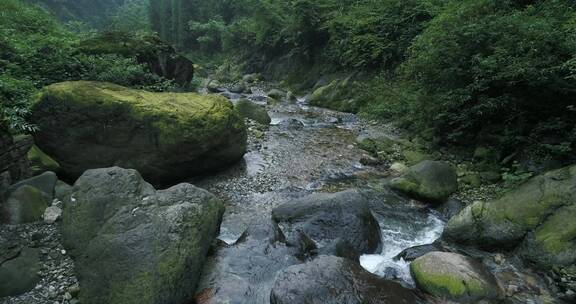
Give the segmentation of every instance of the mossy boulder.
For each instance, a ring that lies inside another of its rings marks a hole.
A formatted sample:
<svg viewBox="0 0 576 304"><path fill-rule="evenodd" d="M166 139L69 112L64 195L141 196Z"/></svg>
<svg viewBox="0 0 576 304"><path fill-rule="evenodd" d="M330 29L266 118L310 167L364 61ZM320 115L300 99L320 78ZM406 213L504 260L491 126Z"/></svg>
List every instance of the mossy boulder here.
<svg viewBox="0 0 576 304"><path fill-rule="evenodd" d="M480 263L471 258L454 253L440 252L431 252L413 261L410 266L411 272L419 288L432 295L441 298L457 301L460 303L475 303L481 300L491 300L497 298L500 292L498 285L493 275Z"/></svg>
<svg viewBox="0 0 576 304"><path fill-rule="evenodd" d="M168 79L172 80L181 86L185 86L189 84L193 78L194 74L194 64L187 58L177 53L173 47L160 39L156 34L138 34L126 32L117 31L113 32L104 32L92 38L80 42L78 49L82 52L91 55L114 54L123 56L136 58L138 62L147 66L151 72Z"/></svg>
<svg viewBox="0 0 576 304"><path fill-rule="evenodd" d="M247 99L240 99L235 105L235 107L238 111L242 117L246 118L251 119L261 124L265 125L269 125L271 122L271 118L265 108Z"/></svg>
<svg viewBox="0 0 576 304"><path fill-rule="evenodd" d="M525 258L544 268L569 265L576 263L576 220L576 165L544 174L531 179L516 189L509 192L499 199L487 202L475 202L449 221L444 232L444 237L463 244L474 245L490 250L512 249L517 247L517 252Z"/></svg>
<svg viewBox="0 0 576 304"><path fill-rule="evenodd" d="M27 154L28 159L30 163L30 168L33 175L37 175L47 171L57 172L60 170L60 166L57 161L53 159L48 155L41 150L34 144Z"/></svg>
<svg viewBox="0 0 576 304"><path fill-rule="evenodd" d="M246 149L246 130L243 120L230 102L220 96L191 93L155 93L127 88L107 83L79 81L55 84L44 88L39 94L33 109L32 121L41 129L36 135L36 141L39 147L60 161L62 175L72 181L88 169L118 166L137 169L149 181L155 183L167 183L210 170L220 169L241 159Z"/></svg>
<svg viewBox="0 0 576 304"><path fill-rule="evenodd" d="M401 176L390 181L390 187L417 199L432 203L441 203L446 201L451 194L455 193L458 189L458 184L456 172L452 166L446 162L436 161L424 161L411 167Z"/></svg>
<svg viewBox="0 0 576 304"><path fill-rule="evenodd" d="M327 85L318 87L307 100L312 105L331 109L346 112L350 112L355 113L359 111L360 106L355 97L355 91L349 77L343 80L335 80Z"/></svg>
<svg viewBox="0 0 576 304"><path fill-rule="evenodd" d="M79 297L82 303L137 304L183 303L193 295L210 247L218 233L220 221L224 210L223 203L209 192L189 184L180 184L166 190L157 191L134 170L115 168L89 170L78 179L71 194L64 202L64 209L61 227L63 244L73 258L81 289Z"/></svg>
<svg viewBox="0 0 576 304"><path fill-rule="evenodd" d="M23 185L11 193L1 207L0 222L13 225L18 224L35 222L42 220L44 212L51 202L46 197L43 192L29 185Z"/></svg>

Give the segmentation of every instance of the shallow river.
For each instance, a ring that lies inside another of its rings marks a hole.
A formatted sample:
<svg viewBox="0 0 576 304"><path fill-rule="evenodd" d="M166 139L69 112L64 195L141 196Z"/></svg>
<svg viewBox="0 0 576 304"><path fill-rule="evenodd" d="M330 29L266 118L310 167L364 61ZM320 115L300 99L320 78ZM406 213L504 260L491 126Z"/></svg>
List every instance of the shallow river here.
<svg viewBox="0 0 576 304"><path fill-rule="evenodd" d="M403 250L414 246L432 243L441 235L444 223L424 205L397 195L386 189L385 181L388 176L385 166L378 168L361 165L360 160L364 152L355 145L358 136L396 136L391 129L366 122L355 115L311 107L300 100L294 104L282 103L267 107L273 122L260 140L251 132L248 152L241 163L226 171L193 182L199 186L208 189L226 201L227 206L222 225L220 239L229 244L233 244L251 221L271 218L271 209L285 202L316 192L333 192L353 188L359 189L370 196L371 209L380 224L383 244L382 253L361 256L361 265L369 271L382 276L391 272L406 286L414 285L406 262L392 259ZM265 105L262 97L251 95L252 100ZM264 296L261 301L255 295L255 302L265 302Z"/></svg>

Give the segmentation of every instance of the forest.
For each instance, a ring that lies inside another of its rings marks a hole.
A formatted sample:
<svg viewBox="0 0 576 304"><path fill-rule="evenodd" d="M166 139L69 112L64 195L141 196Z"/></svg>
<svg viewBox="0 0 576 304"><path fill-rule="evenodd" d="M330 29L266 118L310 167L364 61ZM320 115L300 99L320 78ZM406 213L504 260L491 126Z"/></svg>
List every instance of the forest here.
<svg viewBox="0 0 576 304"><path fill-rule="evenodd" d="M369 303L576 303L576 3L572 0L0 0L0 303L216 304Z"/></svg>

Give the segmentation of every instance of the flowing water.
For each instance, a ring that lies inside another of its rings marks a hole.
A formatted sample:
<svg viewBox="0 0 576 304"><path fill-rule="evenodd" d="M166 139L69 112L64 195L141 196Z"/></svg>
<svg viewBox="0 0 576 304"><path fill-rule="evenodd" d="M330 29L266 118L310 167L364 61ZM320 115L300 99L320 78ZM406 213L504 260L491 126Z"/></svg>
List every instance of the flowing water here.
<svg viewBox="0 0 576 304"><path fill-rule="evenodd" d="M226 200L227 206L222 225L220 239L229 244L233 244L252 221L259 221L270 218L272 209L281 204L315 192L332 192L355 188L370 196L371 208L380 225L383 244L383 250L376 254L362 256L360 260L362 266L369 271L381 276L394 269L395 277L406 286L413 286L407 262L394 260L395 256L406 248L431 243L440 236L444 223L424 205L400 196L387 189L385 182L389 175L384 165L380 168L363 166L359 161L365 153L354 144L358 136L395 136L393 130L367 122L352 114L337 112L308 106L302 99L295 103L282 103L267 107L272 119L271 124L263 137L249 136L249 150L242 163L226 171L193 182ZM261 95L247 96L257 103L265 104ZM264 303L268 300L254 296L253 303Z"/></svg>

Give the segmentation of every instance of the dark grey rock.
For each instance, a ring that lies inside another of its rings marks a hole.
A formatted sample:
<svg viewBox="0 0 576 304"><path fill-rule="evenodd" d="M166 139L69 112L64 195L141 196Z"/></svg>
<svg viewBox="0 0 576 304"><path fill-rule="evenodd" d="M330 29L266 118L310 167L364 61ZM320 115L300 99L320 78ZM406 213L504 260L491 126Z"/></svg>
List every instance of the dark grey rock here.
<svg viewBox="0 0 576 304"><path fill-rule="evenodd" d="M392 304L411 304L417 302L413 292L401 286L400 284L382 279L368 272L355 263L347 259L330 256L321 256L309 263L292 266L279 273L276 280L270 296L270 303L275 304L292 304L296 303L317 304L360 304L369 303Z"/></svg>
<svg viewBox="0 0 576 304"><path fill-rule="evenodd" d="M82 303L136 303L140 304L165 303L180 303L192 296L211 244L217 234L223 211L223 203L208 192L188 184L181 184L166 190L158 191L144 181L137 171L115 168L90 170L84 173L75 184L72 193L64 203L62 230L63 243L75 260L77 275L81 286L80 299Z"/></svg>
<svg viewBox="0 0 576 304"><path fill-rule="evenodd" d="M314 194L292 202L284 204L274 209L272 213L273 219L278 222L288 235L301 230L317 244L321 251L323 247L334 248L333 253L338 247L342 248L342 244L337 244L344 241L349 244L350 248L361 254L375 252L381 248L381 238L379 225L370 210L367 199L355 190L331 194L320 193Z"/></svg>

